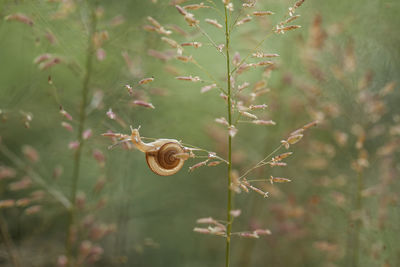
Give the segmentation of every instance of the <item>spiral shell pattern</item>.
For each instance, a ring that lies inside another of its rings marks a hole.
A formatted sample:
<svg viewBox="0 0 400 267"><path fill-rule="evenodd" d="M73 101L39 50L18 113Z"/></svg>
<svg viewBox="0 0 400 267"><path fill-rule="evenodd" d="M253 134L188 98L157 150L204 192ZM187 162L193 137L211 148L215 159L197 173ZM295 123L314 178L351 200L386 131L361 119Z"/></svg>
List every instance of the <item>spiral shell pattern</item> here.
<svg viewBox="0 0 400 267"><path fill-rule="evenodd" d="M179 143L170 142L163 145L155 152L146 152L146 160L149 167L153 172L161 176L169 176L174 174L178 172L183 166L185 160L174 157L175 154L184 153L184 149Z"/></svg>

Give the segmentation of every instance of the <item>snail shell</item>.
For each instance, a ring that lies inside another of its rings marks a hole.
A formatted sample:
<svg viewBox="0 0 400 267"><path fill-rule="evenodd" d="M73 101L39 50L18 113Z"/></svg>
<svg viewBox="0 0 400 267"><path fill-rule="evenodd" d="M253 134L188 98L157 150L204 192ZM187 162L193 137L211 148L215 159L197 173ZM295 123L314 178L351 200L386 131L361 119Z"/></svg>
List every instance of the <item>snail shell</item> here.
<svg viewBox="0 0 400 267"><path fill-rule="evenodd" d="M169 142L164 144L156 151L146 152L146 160L149 167L153 172L161 176L169 176L174 174L178 172L182 168L184 164L184 160L173 156L177 154L184 153L183 147L178 143L173 142Z"/></svg>

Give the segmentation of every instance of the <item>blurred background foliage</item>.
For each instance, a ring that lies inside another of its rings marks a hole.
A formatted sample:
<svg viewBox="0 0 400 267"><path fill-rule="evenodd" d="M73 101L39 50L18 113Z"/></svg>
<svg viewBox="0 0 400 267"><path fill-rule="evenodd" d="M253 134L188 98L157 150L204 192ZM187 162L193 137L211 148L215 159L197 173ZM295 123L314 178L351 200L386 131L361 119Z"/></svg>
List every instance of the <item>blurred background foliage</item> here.
<svg viewBox="0 0 400 267"><path fill-rule="evenodd" d="M307 133L284 169L259 169L253 177L283 176L293 179L289 184L259 185L271 194L267 200L255 194L238 194L235 202L242 215L235 220L234 231L267 227L273 234L258 240L234 238L232 248L232 266L400 266L399 219L399 178L400 108L399 104L400 38L398 34L400 2L396 0L308 1L299 10L301 29L282 35L272 35L262 47L262 51L280 54L277 66L267 81L270 91L260 101L269 105L267 118L276 121L277 126L242 125L234 141L234 168L242 172L269 153L292 131L313 120L320 120L320 125ZM171 56L171 50L156 33L142 30L150 15L171 30L177 25L189 34L188 38L175 33L171 36L180 43L189 40L209 43L199 32L188 27L170 1L96 1L98 41L90 83L88 114L85 129L91 129L92 135L84 145L78 192L76 254L90 255L82 266L222 266L225 246L223 238L192 233L197 218L209 217L225 218L226 179L224 166L204 168L188 173L185 169L170 177L160 177L149 171L142 153L119 147L108 151L109 140L100 135L108 130L129 134L129 125L141 127L141 134L147 137L177 139L224 155L224 132L215 125L214 119L225 115L226 108L216 89L200 95L200 88L206 84L177 81L174 76L205 75L194 66L172 59L160 60L151 56L149 50L164 51ZM76 137L87 48L91 5L84 1L4 0L0 2L0 132L1 140L0 163L1 224L0 265L7 266L47 266L62 265L68 219L66 209L48 193L50 188L70 198L74 151L68 146ZM237 51L244 55L282 18L294 1L259 1L257 9L274 11L276 15L240 26L232 35L232 52ZM225 73L224 59L210 44L197 49L192 48L194 58L223 82ZM33 61L45 52L60 59L60 63L48 68ZM134 87L134 97L129 96L123 85L136 83L144 77L155 77L153 84ZM206 24L204 28L218 44L225 42L223 31ZM33 26L7 19L7 15L21 13L33 20ZM253 85L262 77L262 71L253 71L242 76ZM152 110L130 104L134 98L150 101L156 108ZM206 9L195 12L198 19L217 18L216 12ZM66 120L59 112L61 105L72 117L72 121ZM119 117L113 121L105 114L110 108ZM73 127L72 133L61 126L63 120ZM238 10L242 1L232 1ZM45 182L38 183L37 175Z"/></svg>

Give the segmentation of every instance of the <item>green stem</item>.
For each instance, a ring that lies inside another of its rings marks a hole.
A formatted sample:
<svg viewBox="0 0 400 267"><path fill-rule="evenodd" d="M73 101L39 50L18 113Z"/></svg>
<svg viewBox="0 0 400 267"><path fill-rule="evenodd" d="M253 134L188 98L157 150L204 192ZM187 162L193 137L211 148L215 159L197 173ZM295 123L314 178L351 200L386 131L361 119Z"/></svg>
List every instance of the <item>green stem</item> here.
<svg viewBox="0 0 400 267"><path fill-rule="evenodd" d="M353 247L352 267L358 267L359 263L360 238L361 218L357 217L356 220L354 227L354 234L353 238L354 242ZM364 186L363 183L363 175L362 171L359 171L357 177L357 192L355 206L355 211L359 214L357 215L361 216L362 202L362 196L361 194Z"/></svg>
<svg viewBox="0 0 400 267"><path fill-rule="evenodd" d="M227 189L228 193L227 200L227 219L226 242L226 253L225 257L226 267L229 267L230 263L230 248L233 219L231 215L232 206L233 198L232 190L230 188L232 181L231 173L232 167L232 138L228 133L228 185ZM230 37L228 25L228 13L226 5L225 8L225 26L226 48L226 55L227 75L228 101L227 105L228 117L228 121L229 125L232 125L232 120L231 97L231 79L230 62L229 45L230 41Z"/></svg>
<svg viewBox="0 0 400 267"><path fill-rule="evenodd" d="M21 266L18 255L16 251L11 237L9 233L7 224L4 218L2 213L0 213L0 233L2 238L8 254L9 254L10 260L10 261L14 267L19 267Z"/></svg>
<svg viewBox="0 0 400 267"><path fill-rule="evenodd" d="M87 116L86 111L88 99L89 88L89 84L92 72L92 60L95 49L93 39L96 29L96 17L95 8L90 5L88 0L88 5L91 10L91 15L88 36L88 45L87 52L85 73L83 79L81 101L77 138L79 145L75 152L74 157L72 178L71 193L71 202L72 206L69 210L69 219L67 233L66 248L66 252L68 260L68 264L72 266L71 258L72 252L72 235L76 213L76 203L77 185L78 185L82 151L84 143L84 140L82 136L85 125L86 117Z"/></svg>

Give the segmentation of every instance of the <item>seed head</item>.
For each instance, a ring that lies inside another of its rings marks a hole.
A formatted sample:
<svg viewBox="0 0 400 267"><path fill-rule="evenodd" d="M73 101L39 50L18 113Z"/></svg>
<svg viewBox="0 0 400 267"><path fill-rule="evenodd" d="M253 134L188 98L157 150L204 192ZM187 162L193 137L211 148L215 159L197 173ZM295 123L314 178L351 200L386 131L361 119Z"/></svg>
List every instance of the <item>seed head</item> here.
<svg viewBox="0 0 400 267"><path fill-rule="evenodd" d="M178 48L179 46L179 44L174 40L170 38L165 37L161 37L161 40L168 44L169 45L173 48Z"/></svg>
<svg viewBox="0 0 400 267"><path fill-rule="evenodd" d="M206 18L205 21L206 22L218 28L222 28L222 25L217 22L218 21L214 19L210 19Z"/></svg>
<svg viewBox="0 0 400 267"><path fill-rule="evenodd" d="M216 166L220 164L221 163L223 162L221 161L213 161L209 163L207 164L209 165L206 165L211 167L212 166Z"/></svg>
<svg viewBox="0 0 400 267"><path fill-rule="evenodd" d="M176 79L185 81L198 82L201 80L198 76L193 77L191 76L179 76L177 77L176 78Z"/></svg>
<svg viewBox="0 0 400 267"><path fill-rule="evenodd" d="M186 43L182 43L181 46L193 46L194 48L198 48L202 46L202 43L196 42L188 42Z"/></svg>
<svg viewBox="0 0 400 267"><path fill-rule="evenodd" d="M263 109L267 108L267 105L266 104L262 104L260 105L250 105L249 108L250 110L254 110Z"/></svg>
<svg viewBox="0 0 400 267"><path fill-rule="evenodd" d="M258 118L257 116L251 113L243 111L239 111L242 115L252 119L257 120Z"/></svg>
<svg viewBox="0 0 400 267"><path fill-rule="evenodd" d="M15 203L15 200L11 199L7 199L5 200L0 200L0 209L3 208L7 208L14 207Z"/></svg>
<svg viewBox="0 0 400 267"><path fill-rule="evenodd" d="M228 132L229 134L232 138L237 134L238 130L234 125L232 125L228 127Z"/></svg>
<svg viewBox="0 0 400 267"><path fill-rule="evenodd" d="M156 20L150 16L148 16L147 19L155 28L160 28L162 27L160 23Z"/></svg>
<svg viewBox="0 0 400 267"><path fill-rule="evenodd" d="M294 153L292 152L287 152L285 153L284 153L272 158L273 163L274 162L278 162L288 157Z"/></svg>
<svg viewBox="0 0 400 267"><path fill-rule="evenodd" d="M252 57L257 58L266 58L275 57L279 57L279 55L277 54L267 54L259 51L257 52L252 54Z"/></svg>
<svg viewBox="0 0 400 267"><path fill-rule="evenodd" d="M35 163L39 161L39 155L36 149L31 146L27 145L24 145L22 148L22 152L27 159L33 163Z"/></svg>
<svg viewBox="0 0 400 267"><path fill-rule="evenodd" d="M229 124L227 120L223 117L219 118L216 118L215 121L216 122L224 125L229 126Z"/></svg>
<svg viewBox="0 0 400 267"><path fill-rule="evenodd" d="M255 16L262 16L273 15L274 13L275 12L267 11L254 11L253 14Z"/></svg>
<svg viewBox="0 0 400 267"><path fill-rule="evenodd" d="M282 167L287 166L287 163L281 162L270 162L268 163L271 167L278 166Z"/></svg>
<svg viewBox="0 0 400 267"><path fill-rule="evenodd" d="M177 59L181 61L186 63L192 61L193 57L192 59L192 56L177 56Z"/></svg>
<svg viewBox="0 0 400 267"><path fill-rule="evenodd" d="M270 176L270 183L273 184L274 182L279 183L284 183L291 182L291 180L286 178L276 177Z"/></svg>
<svg viewBox="0 0 400 267"><path fill-rule="evenodd" d="M129 85L125 85L125 87L127 90L129 95L132 96L133 96L133 88Z"/></svg>
<svg viewBox="0 0 400 267"><path fill-rule="evenodd" d="M253 232L256 233L258 235L271 235L271 231L268 229L257 229Z"/></svg>
<svg viewBox="0 0 400 267"><path fill-rule="evenodd" d="M255 7L256 3L256 0L250 3L244 3L241 5L245 8L250 8Z"/></svg>
<svg viewBox="0 0 400 267"><path fill-rule="evenodd" d="M256 120L252 121L253 124L260 125L275 125L277 124L273 121L271 120L265 121L267 120Z"/></svg>
<svg viewBox="0 0 400 267"><path fill-rule="evenodd" d="M34 59L34 64L38 64L45 61L49 60L52 56L52 55L48 53L43 53L45 54L42 54L38 56Z"/></svg>
<svg viewBox="0 0 400 267"><path fill-rule="evenodd" d="M239 26L251 21L252 20L252 16L251 18L248 14L246 17L236 23L236 26Z"/></svg>
<svg viewBox="0 0 400 267"><path fill-rule="evenodd" d="M239 92L246 88L251 84L247 82L242 83L244 84L238 86L238 90Z"/></svg>
<svg viewBox="0 0 400 267"><path fill-rule="evenodd" d="M72 125L68 123L63 121L62 123L61 121L61 126L63 127L67 130L71 132L73 131L73 129Z"/></svg>
<svg viewBox="0 0 400 267"><path fill-rule="evenodd" d="M250 238L254 238L258 239L259 237L259 235L257 233L253 232L243 232L239 233L240 238L241 237Z"/></svg>
<svg viewBox="0 0 400 267"><path fill-rule="evenodd" d="M154 78L152 77L150 78L146 78L139 81L138 84L141 85L149 83L154 81Z"/></svg>
<svg viewBox="0 0 400 267"><path fill-rule="evenodd" d="M297 135L293 135L288 138L287 141L290 144L294 144L301 140L303 136L302 134L295 134Z"/></svg>
<svg viewBox="0 0 400 267"><path fill-rule="evenodd" d="M178 5L175 6L179 13L184 16L188 13L187 12L185 9Z"/></svg>
<svg viewBox="0 0 400 267"><path fill-rule="evenodd" d="M208 158L207 160L200 162L190 167L189 168L189 172L191 172L198 168L206 165L209 160Z"/></svg>
<svg viewBox="0 0 400 267"><path fill-rule="evenodd" d="M112 111L111 107L107 112L106 114L110 119L115 120L116 118L116 114Z"/></svg>
<svg viewBox="0 0 400 267"><path fill-rule="evenodd" d="M39 205L35 205L33 206L32 206L28 208L24 211L26 215L32 215L38 213L40 210L41 212L41 206Z"/></svg>
<svg viewBox="0 0 400 267"><path fill-rule="evenodd" d="M143 101L140 100L137 100L133 101L134 106L135 105L142 106L148 108L155 109L154 105L151 103L150 103Z"/></svg>
<svg viewBox="0 0 400 267"><path fill-rule="evenodd" d="M201 93L204 93L210 91L212 89L217 87L217 85L215 84L210 84L212 85L208 85L201 88Z"/></svg>
<svg viewBox="0 0 400 267"><path fill-rule="evenodd" d="M90 129L85 130L82 134L82 138L85 140L89 139L92 135L92 130Z"/></svg>
<svg viewBox="0 0 400 267"><path fill-rule="evenodd" d="M302 127L305 131L306 130L317 125L319 122L318 121L314 121L312 122L311 122L307 124Z"/></svg>
<svg viewBox="0 0 400 267"><path fill-rule="evenodd" d="M204 5L203 1L202 3L198 4L187 5L183 7L186 10L197 10L201 8L211 8L208 6Z"/></svg>
<svg viewBox="0 0 400 267"><path fill-rule="evenodd" d="M21 13L17 13L15 14L11 14L5 17L4 19L7 21L17 21L23 23L32 27L34 24L33 20L27 16Z"/></svg>
<svg viewBox="0 0 400 267"><path fill-rule="evenodd" d="M276 27L275 32L278 33L284 34L287 30L288 31L292 30L297 29L302 27L299 25L291 25L289 26L284 27L278 26Z"/></svg>
<svg viewBox="0 0 400 267"><path fill-rule="evenodd" d="M235 210L231 210L230 213L233 217L239 217L241 213L241 210L239 209Z"/></svg>

